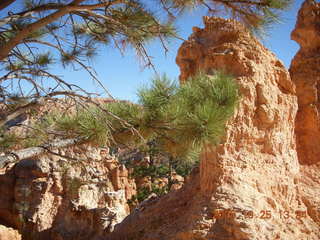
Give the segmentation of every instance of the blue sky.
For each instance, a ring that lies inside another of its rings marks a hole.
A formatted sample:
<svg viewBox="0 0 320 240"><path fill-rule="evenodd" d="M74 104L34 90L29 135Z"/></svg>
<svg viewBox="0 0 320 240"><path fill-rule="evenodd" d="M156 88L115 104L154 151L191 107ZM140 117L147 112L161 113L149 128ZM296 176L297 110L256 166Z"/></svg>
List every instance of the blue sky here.
<svg viewBox="0 0 320 240"><path fill-rule="evenodd" d="M113 96L118 99L124 99L132 101L136 101L136 92L139 86L147 84L154 75L153 69L142 69L138 59L132 50L128 50L123 57L119 51L111 47L102 47L99 56L93 61L93 65L101 81ZM277 55L281 59L288 68L291 60L297 51L299 47L294 41L290 40L290 34L294 27L297 13L303 1L304 0L296 0L292 8L283 15L283 23L275 25L269 32L270 36L263 41L264 45ZM153 58L153 62L158 73L165 73L174 79L178 79L179 73L179 69L175 62L176 53L183 41L175 39L169 45L169 51L166 56L164 50L161 46L160 42L156 41L148 45L148 52ZM93 92L103 92L99 86L91 80L89 76L82 71L74 71L68 67L67 71L58 68L58 73L64 76L65 80L76 83L88 91ZM204 9L198 9L195 11L186 13L178 22L179 35L186 40L191 33L192 26L197 26L202 27L202 16L206 14Z"/></svg>

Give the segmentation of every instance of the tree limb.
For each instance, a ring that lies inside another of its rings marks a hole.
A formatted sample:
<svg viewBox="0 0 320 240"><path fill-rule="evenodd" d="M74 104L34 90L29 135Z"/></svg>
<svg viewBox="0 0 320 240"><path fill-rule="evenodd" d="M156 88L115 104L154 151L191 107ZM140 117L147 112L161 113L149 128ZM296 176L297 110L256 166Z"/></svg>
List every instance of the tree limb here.
<svg viewBox="0 0 320 240"><path fill-rule="evenodd" d="M0 26L4 25L15 19L22 17L26 17L32 15L32 13L50 10L57 10L57 11L27 26L23 29L13 38L0 48L0 61L7 57L11 50L22 41L31 33L41 28L67 14L72 12L93 10L98 8L107 7L112 5L124 3L124 0L115 0L107 2L100 3L88 5L78 5L85 0L74 0L73 2L67 5L59 4L47 4L40 6L34 8L26 11L21 12L0 20Z"/></svg>
<svg viewBox="0 0 320 240"><path fill-rule="evenodd" d="M0 10L1 10L7 7L11 4L17 0L1 0L0 5Z"/></svg>
<svg viewBox="0 0 320 240"><path fill-rule="evenodd" d="M46 144L36 147L32 147L20 150L15 151L8 153L3 156L0 156L0 168L3 168L12 163L16 163L21 160L34 157L39 156L39 155L49 151L49 152L53 149L63 148L67 147L72 146L83 141L85 139L81 139L73 138L74 139L70 139L56 140L48 144Z"/></svg>
<svg viewBox="0 0 320 240"><path fill-rule="evenodd" d="M236 3L243 4L254 5L268 7L270 6L270 3L267 1L258 1L242 0L212 0L216 2L229 3L233 3L238 4Z"/></svg>
<svg viewBox="0 0 320 240"><path fill-rule="evenodd" d="M60 10L57 11L43 18L38 21L31 24L30 24L20 31L16 36L11 39L7 43L0 47L0 60L2 60L7 57L11 50L17 45L24 39L30 35L30 33L32 33L37 30L58 19L66 14L70 12L70 10L68 7L77 5L84 1L85 0L74 0L74 1Z"/></svg>
<svg viewBox="0 0 320 240"><path fill-rule="evenodd" d="M23 18L27 17L32 16L32 13L34 12L26 12L26 13L19 15L21 14L17 14L11 15L8 17L1 19L0 20L0 27L7 24L11 22L20 19L18 18Z"/></svg>
<svg viewBox="0 0 320 240"><path fill-rule="evenodd" d="M116 0L116 1L100 3L96 4L87 5L83 5L67 6L68 11L70 12L74 11L91 10L104 7L107 7L111 5L117 4L124 3L124 0ZM41 5L28 10L18 13L14 14L17 15L23 15L29 12L38 12L50 10L60 10L66 8L66 5L62 4L50 3L42 5Z"/></svg>

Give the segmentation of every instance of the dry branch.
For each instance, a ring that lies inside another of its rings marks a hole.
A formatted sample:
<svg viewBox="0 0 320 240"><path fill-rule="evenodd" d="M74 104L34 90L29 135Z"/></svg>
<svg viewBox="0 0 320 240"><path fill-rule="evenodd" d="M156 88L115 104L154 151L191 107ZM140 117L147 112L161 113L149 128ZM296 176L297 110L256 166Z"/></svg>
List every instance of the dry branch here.
<svg viewBox="0 0 320 240"><path fill-rule="evenodd" d="M72 146L79 143L83 141L83 139L71 138L73 139L70 139L56 140L51 143L46 144L36 147L32 147L15 151L11 152L8 153L3 156L0 156L0 168L4 168L4 167L8 166L8 164L16 163L21 160L38 156L52 150Z"/></svg>

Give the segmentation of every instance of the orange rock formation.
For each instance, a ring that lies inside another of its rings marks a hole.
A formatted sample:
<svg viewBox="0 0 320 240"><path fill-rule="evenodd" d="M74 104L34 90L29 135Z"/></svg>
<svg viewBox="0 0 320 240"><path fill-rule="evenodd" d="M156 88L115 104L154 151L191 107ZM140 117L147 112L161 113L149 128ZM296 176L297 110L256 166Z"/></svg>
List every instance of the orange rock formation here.
<svg viewBox="0 0 320 240"><path fill-rule="evenodd" d="M306 175L300 170L301 166L298 161L294 131L296 114L298 107L295 87L287 71L281 62L255 39L251 35L243 26L236 21L204 17L205 29L194 28L193 33L180 48L176 59L181 71L180 79L182 83L199 70L211 74L216 70L224 70L233 74L241 88L241 101L234 116L227 125L226 135L223 143L214 148L209 146L203 153L199 173L180 190L150 203L148 207L134 212L118 225L108 239L112 240L125 239L148 240L152 239L181 240L207 239L224 240L267 239L291 240L301 239L316 240L320 239L319 222L315 217L318 212L311 208L317 206L315 192L309 188L305 195L301 195L302 178L305 184L312 183L312 188L319 184L310 172Z"/></svg>
<svg viewBox="0 0 320 240"><path fill-rule="evenodd" d="M320 15L320 3L316 3L315 1L305 1L302 6L299 12L297 22L294 30L290 37L300 45L300 49L292 61L289 71L293 81L297 87L297 93L299 109L296 120L295 130L297 137L297 150L301 164L311 164L319 162L320 150L319 146L320 140L320 118L319 114L320 110L320 67L320 33L319 29Z"/></svg>
<svg viewBox="0 0 320 240"><path fill-rule="evenodd" d="M320 150L319 146L320 142L320 86L320 33L319 29L320 15L320 4L313 0L309 0L304 2L299 12L296 25L291 37L300 45L300 49L292 61L290 68L290 74L293 81L297 85L298 110L295 125L295 130L297 142L297 152L300 165L300 177L298 187L299 195L301 199L307 207L308 211L308 215L312 218L314 222L320 223L320 201L319 197L320 189ZM320 226L317 231L320 232Z"/></svg>
<svg viewBox="0 0 320 240"><path fill-rule="evenodd" d="M105 151L109 150L85 146L80 146L57 151L61 156L42 156L36 159L27 159L21 161L5 174L0 175L0 221L19 230L25 240L41 240L45 239L56 240L81 240L93 239L113 230L115 224L119 223L128 215L130 210L127 201L135 192L135 182L128 178L128 171ZM70 158L60 157L67 156Z"/></svg>

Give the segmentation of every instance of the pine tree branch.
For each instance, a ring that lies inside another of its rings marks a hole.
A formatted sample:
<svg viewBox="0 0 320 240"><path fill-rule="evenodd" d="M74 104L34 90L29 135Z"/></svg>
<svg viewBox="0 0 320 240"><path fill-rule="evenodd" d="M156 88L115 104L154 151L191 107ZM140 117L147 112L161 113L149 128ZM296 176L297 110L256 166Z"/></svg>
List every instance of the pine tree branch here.
<svg viewBox="0 0 320 240"><path fill-rule="evenodd" d="M53 98L51 97L62 95L66 96L79 98L87 101L87 102L92 104L106 114L117 120L134 134L136 134L140 139L144 141L144 139L142 135L136 130L136 128L129 123L123 119L122 119L106 109L100 106L101 105L90 98L92 97L83 96L73 92L69 91L58 91L47 94L46 96L44 96L40 97L33 101L17 108L11 113L7 116L4 119L0 120L0 128L4 126L10 121L11 121L17 117L21 114L25 113L27 110L32 109L39 106L44 104L46 99Z"/></svg>
<svg viewBox="0 0 320 240"><path fill-rule="evenodd" d="M70 139L56 140L50 143L42 145L36 147L32 147L20 150L15 151L8 153L3 156L0 156L0 168L4 168L4 167L8 166L8 164L16 163L21 160L38 156L44 153L49 152L55 149L63 148L75 145L83 141L84 141L84 139L78 138L74 138Z"/></svg>
<svg viewBox="0 0 320 240"><path fill-rule="evenodd" d="M17 45L24 39L30 35L30 33L32 33L37 30L53 22L71 11L68 7L71 7L79 4L85 0L74 0L74 1L60 10L57 11L27 26L23 29L14 37L8 42L2 46L0 48L0 61L6 58L12 49Z"/></svg>
<svg viewBox="0 0 320 240"><path fill-rule="evenodd" d="M82 18L87 18L92 17L98 19L104 19L104 20L109 22L118 26L121 26L123 29L128 30L128 27L120 22L116 20L111 17L97 13L94 12L89 10L83 10L83 12L79 13L75 13L79 16L84 17Z"/></svg>
<svg viewBox="0 0 320 240"><path fill-rule="evenodd" d="M233 15L237 15L234 13L238 13L242 18L247 18L252 17L253 19L258 20L259 19L259 15L248 12L242 9L237 6L236 6L228 1L220 1L222 4L226 6L226 7L231 9L233 13ZM256 26L259 24L257 21L253 22L255 23L251 22L250 23L251 25Z"/></svg>
<svg viewBox="0 0 320 240"><path fill-rule="evenodd" d="M2 10L10 5L17 0L1 0L0 5L0 10Z"/></svg>
<svg viewBox="0 0 320 240"><path fill-rule="evenodd" d="M8 17L1 19L0 20L0 26L2 26L18 19L27 17L32 16L33 13L51 10L58 10L67 9L69 13L70 12L84 11L93 10L105 7L108 7L117 4L125 3L125 0L113 0L115 1L111 1L103 3L88 5L69 6L62 4L51 3L42 5L28 10L11 15Z"/></svg>
<svg viewBox="0 0 320 240"><path fill-rule="evenodd" d="M30 12L39 12L51 10L60 10L66 8L67 8L69 12L73 12L87 10L92 10L107 7L118 4L124 3L127 1L123 0L115 0L113 1L106 2L95 4L91 4L71 6L67 6L63 4L53 3L46 4L38 6L23 12L17 13L14 15L23 15Z"/></svg>
<svg viewBox="0 0 320 240"><path fill-rule="evenodd" d="M62 48L61 49L59 45L52 44L51 42L48 42L36 39L30 39L29 41L29 39L24 42L26 43L37 43L39 44L48 46L55 49L61 53L61 54L65 54L66 53Z"/></svg>
<svg viewBox="0 0 320 240"><path fill-rule="evenodd" d="M242 0L212 0L216 2L229 3L235 3L251 5L255 5L259 6L270 7L270 4L266 1L258 1Z"/></svg>
<svg viewBox="0 0 320 240"><path fill-rule="evenodd" d="M27 17L32 16L32 12L27 12L23 14L17 14L11 15L8 17L1 19L0 20L0 27L14 21L18 20L19 18L23 18Z"/></svg>

